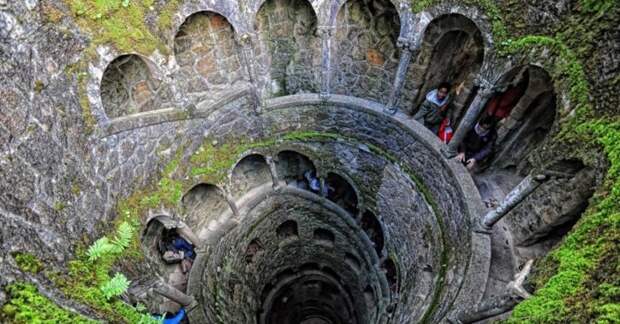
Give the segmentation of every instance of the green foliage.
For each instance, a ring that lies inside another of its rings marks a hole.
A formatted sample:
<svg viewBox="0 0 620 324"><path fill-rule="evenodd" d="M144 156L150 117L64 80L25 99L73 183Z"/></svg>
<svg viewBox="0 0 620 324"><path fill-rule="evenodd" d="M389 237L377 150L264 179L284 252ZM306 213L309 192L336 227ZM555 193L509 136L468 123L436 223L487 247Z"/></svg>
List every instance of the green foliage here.
<svg viewBox="0 0 620 324"><path fill-rule="evenodd" d="M126 292L129 287L130 282L124 275L120 273L116 273L114 277L100 286L100 289L107 300L111 299L112 297L119 296Z"/></svg>
<svg viewBox="0 0 620 324"><path fill-rule="evenodd" d="M617 4L616 0L579 0L579 3L586 12L590 14L598 14L606 12L611 9L614 5L618 5Z"/></svg>
<svg viewBox="0 0 620 324"><path fill-rule="evenodd" d="M88 249L87 253L89 261L93 262L102 258L111 257L121 254L130 244L133 238L135 229L127 222L125 221L120 223L117 229L116 236L111 240L104 236L93 243Z"/></svg>
<svg viewBox="0 0 620 324"><path fill-rule="evenodd" d="M145 0L132 2L125 0L65 0L78 25L84 30L90 33L92 38L92 46L107 44L114 46L121 52L137 52L145 54L149 54L156 49L166 52L166 48L161 40L153 34L146 24L145 14L153 8L154 0Z"/></svg>
<svg viewBox="0 0 620 324"><path fill-rule="evenodd" d="M0 322L21 323L97 323L84 317L61 308L44 296L39 293L37 288L33 284L25 283L14 283L5 287L8 296L6 304L2 307L0 315Z"/></svg>
<svg viewBox="0 0 620 324"><path fill-rule="evenodd" d="M115 238L111 241L114 247L113 253L119 254L123 252L129 246L134 235L135 230L128 222L124 221L119 224Z"/></svg>
<svg viewBox="0 0 620 324"><path fill-rule="evenodd" d="M66 204L60 201L56 201L53 205L53 209L56 211L61 211L65 209L66 208Z"/></svg>
<svg viewBox="0 0 620 324"><path fill-rule="evenodd" d="M551 262L557 265L557 269L541 289L537 290L535 296L518 305L508 323L539 322L559 322L568 318L578 322L590 322L594 320L601 323L611 323L620 321L617 307L620 296L620 266L617 245L620 240L620 121L598 120L584 123L575 129L579 133L584 133L602 145L611 164L606 177L605 189L594 197L592 203L573 230L565 239L562 244L547 257L547 263Z"/></svg>
<svg viewBox="0 0 620 324"><path fill-rule="evenodd" d="M88 248L88 253L89 261L93 262L101 258L106 255L111 254L114 248L107 237L104 236L96 241Z"/></svg>
<svg viewBox="0 0 620 324"><path fill-rule="evenodd" d="M43 265L41 261L35 256L29 253L16 252L12 254L13 257L18 266L22 271L27 272L34 274L38 273L43 269Z"/></svg>

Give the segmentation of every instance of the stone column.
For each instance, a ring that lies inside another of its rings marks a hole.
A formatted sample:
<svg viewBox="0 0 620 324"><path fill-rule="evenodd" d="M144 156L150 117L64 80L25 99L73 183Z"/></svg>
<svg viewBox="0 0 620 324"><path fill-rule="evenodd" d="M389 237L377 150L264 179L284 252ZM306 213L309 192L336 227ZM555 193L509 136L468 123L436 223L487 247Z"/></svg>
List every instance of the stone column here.
<svg viewBox="0 0 620 324"><path fill-rule="evenodd" d="M190 296L171 286L160 281L153 286L153 291L185 307L187 311L197 306L197 302L194 297Z"/></svg>
<svg viewBox="0 0 620 324"><path fill-rule="evenodd" d="M262 102L257 88L258 80L256 69L255 58L254 51L252 47L252 38L250 34L246 33L239 36L239 42L241 46L241 56L247 69L248 74L251 87L252 104L253 104L255 112L259 115L261 112Z"/></svg>
<svg viewBox="0 0 620 324"><path fill-rule="evenodd" d="M176 229L177 233L188 240L193 244L195 248L202 246L202 242L201 241L198 237L186 224L182 224L181 226Z"/></svg>
<svg viewBox="0 0 620 324"><path fill-rule="evenodd" d="M476 322L505 313L511 310L521 301L530 297L530 293L523 288L523 284L532 267L533 260L529 260L524 267L506 287L507 292L504 294L483 302L475 307L465 307L448 316L448 322L454 324L463 324Z"/></svg>
<svg viewBox="0 0 620 324"><path fill-rule="evenodd" d="M274 188L274 189L279 187L279 178L277 172L277 167L275 162L274 161L273 157L267 155L266 160L266 161L269 167L272 180L272 188Z"/></svg>
<svg viewBox="0 0 620 324"><path fill-rule="evenodd" d="M486 229L489 229L522 201L547 179L547 175L539 175L533 176L529 175L524 179L508 194L497 208L485 215L482 222L482 226Z"/></svg>
<svg viewBox="0 0 620 324"><path fill-rule="evenodd" d="M476 84L479 88L478 92L462 120L453 137L447 146L447 148L442 150L444 154L447 158L452 158L458 154L458 147L464 140L468 132L472 129L490 97L494 94L496 90L494 85L486 79L480 76L476 80Z"/></svg>
<svg viewBox="0 0 620 324"><path fill-rule="evenodd" d="M393 86L391 90L389 100L385 108L385 112L392 115L396 113L399 99L405 80L411 58L419 51L419 44L415 44L405 38L398 38L397 45L401 50L399 65L394 79Z"/></svg>
<svg viewBox="0 0 620 324"><path fill-rule="evenodd" d="M318 26L318 33L321 39L322 44L321 59L321 87L319 95L322 100L326 100L330 97L331 91L330 84L331 72L331 41L334 29L334 27L330 26Z"/></svg>

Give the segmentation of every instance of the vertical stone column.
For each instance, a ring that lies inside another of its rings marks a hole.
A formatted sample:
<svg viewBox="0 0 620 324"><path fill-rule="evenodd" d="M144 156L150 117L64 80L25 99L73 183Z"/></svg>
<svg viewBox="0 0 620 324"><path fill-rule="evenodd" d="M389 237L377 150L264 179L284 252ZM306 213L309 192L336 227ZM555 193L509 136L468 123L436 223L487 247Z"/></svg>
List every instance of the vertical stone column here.
<svg viewBox="0 0 620 324"><path fill-rule="evenodd" d="M490 97L495 93L496 89L494 85L485 78L479 75L476 80L476 84L479 88L478 92L463 118L452 139L448 144L446 149L442 151L447 158L451 158L457 155L458 146L463 142L468 132L472 129Z"/></svg>
<svg viewBox="0 0 620 324"><path fill-rule="evenodd" d="M248 32L239 36L238 42L241 46L241 56L244 63L247 68L249 79L251 86L251 90L252 102L254 109L257 114L261 113L262 102L257 88L258 78L256 70L256 65L254 51L252 47L252 37Z"/></svg>
<svg viewBox="0 0 620 324"><path fill-rule="evenodd" d="M273 157L267 155L266 160L266 161L269 167L272 180L272 187L275 189L279 187L279 178L277 172L277 167Z"/></svg>
<svg viewBox="0 0 620 324"><path fill-rule="evenodd" d="M395 76L388 103L385 108L385 112L392 115L396 113L398 103L405 80L411 58L419 51L419 43L414 43L405 38L398 38L397 45L401 50L399 65Z"/></svg>
<svg viewBox="0 0 620 324"><path fill-rule="evenodd" d="M524 179L508 194L497 208L485 215L482 222L482 226L486 229L489 229L522 201L547 179L547 175L537 175L535 176L529 175Z"/></svg>
<svg viewBox="0 0 620 324"><path fill-rule="evenodd" d="M330 97L331 91L330 85L331 73L331 42L334 30L334 27L330 26L318 26L318 33L321 39L322 46L321 57L321 78L320 91L319 95L322 100L326 100Z"/></svg>

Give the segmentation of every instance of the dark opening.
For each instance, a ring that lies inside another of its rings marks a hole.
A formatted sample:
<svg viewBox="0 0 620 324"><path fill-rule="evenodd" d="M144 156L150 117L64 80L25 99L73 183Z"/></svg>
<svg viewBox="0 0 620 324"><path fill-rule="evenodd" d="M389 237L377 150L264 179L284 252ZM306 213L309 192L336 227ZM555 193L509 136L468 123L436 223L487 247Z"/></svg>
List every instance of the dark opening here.
<svg viewBox="0 0 620 324"><path fill-rule="evenodd" d="M358 200L356 192L352 185L347 182L344 178L337 174L333 173L329 173L327 177L325 182L327 187L327 198L333 202L337 204L350 213L357 216L358 210Z"/></svg>

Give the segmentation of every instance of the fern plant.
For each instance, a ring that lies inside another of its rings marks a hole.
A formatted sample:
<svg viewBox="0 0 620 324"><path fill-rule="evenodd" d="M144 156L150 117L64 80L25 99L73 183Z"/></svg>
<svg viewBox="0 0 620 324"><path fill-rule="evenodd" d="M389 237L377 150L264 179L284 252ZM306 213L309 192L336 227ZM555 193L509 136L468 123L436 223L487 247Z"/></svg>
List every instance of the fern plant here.
<svg viewBox="0 0 620 324"><path fill-rule="evenodd" d="M108 238L104 236L93 243L88 249L87 253L90 261L92 262L103 257L103 256L108 255L114 250L114 245L110 242Z"/></svg>
<svg viewBox="0 0 620 324"><path fill-rule="evenodd" d="M130 244L134 234L134 228L127 222L122 222L117 230L116 236L112 241L113 248L112 252L116 254L122 253Z"/></svg>
<svg viewBox="0 0 620 324"><path fill-rule="evenodd" d="M130 281L121 273L116 273L113 278L103 284L100 288L101 291L108 300L113 297L123 295L129 287Z"/></svg>
<svg viewBox="0 0 620 324"><path fill-rule="evenodd" d="M87 253L90 261L92 262L109 256L121 254L131 243L135 230L128 222L122 222L118 228L115 237L111 240L105 236L94 242L88 249Z"/></svg>

